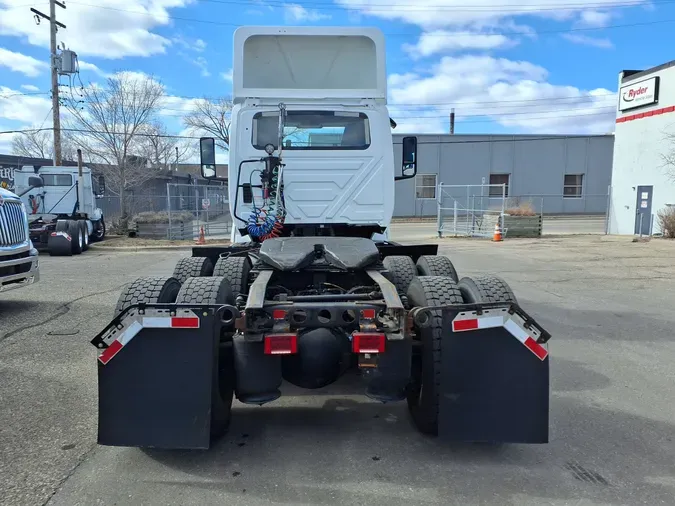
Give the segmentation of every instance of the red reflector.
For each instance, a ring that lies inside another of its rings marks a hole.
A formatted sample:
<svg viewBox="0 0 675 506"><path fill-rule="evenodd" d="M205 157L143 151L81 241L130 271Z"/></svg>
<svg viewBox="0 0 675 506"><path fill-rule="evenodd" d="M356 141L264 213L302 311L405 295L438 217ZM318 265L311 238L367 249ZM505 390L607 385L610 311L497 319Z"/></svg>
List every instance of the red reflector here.
<svg viewBox="0 0 675 506"><path fill-rule="evenodd" d="M199 317L171 317L171 328L199 328Z"/></svg>
<svg viewBox="0 0 675 506"><path fill-rule="evenodd" d="M459 320L453 321L453 331L457 332L460 331L474 330L478 329L478 319L469 319L467 320Z"/></svg>
<svg viewBox="0 0 675 506"><path fill-rule="evenodd" d="M365 309L361 311L361 313L362 317L366 319L373 319L376 317L376 313L375 309Z"/></svg>
<svg viewBox="0 0 675 506"><path fill-rule="evenodd" d="M528 336L524 342L525 346L536 355L539 359L543 361L548 355L548 351L542 346L536 342L533 338Z"/></svg>
<svg viewBox="0 0 675 506"><path fill-rule="evenodd" d="M123 346L119 341L115 340L103 351L99 357L99 361L104 365L105 365L121 350Z"/></svg>
<svg viewBox="0 0 675 506"><path fill-rule="evenodd" d="M354 353L381 353L385 351L385 344L386 338L384 334L374 333L354 333L352 337L352 348Z"/></svg>
<svg viewBox="0 0 675 506"><path fill-rule="evenodd" d="M278 309L274 309L272 315L274 320L283 320L286 318L286 314L287 314L286 310Z"/></svg>
<svg viewBox="0 0 675 506"><path fill-rule="evenodd" d="M297 353L297 334L286 333L288 334L277 334L265 336L264 343L264 354L293 354Z"/></svg>

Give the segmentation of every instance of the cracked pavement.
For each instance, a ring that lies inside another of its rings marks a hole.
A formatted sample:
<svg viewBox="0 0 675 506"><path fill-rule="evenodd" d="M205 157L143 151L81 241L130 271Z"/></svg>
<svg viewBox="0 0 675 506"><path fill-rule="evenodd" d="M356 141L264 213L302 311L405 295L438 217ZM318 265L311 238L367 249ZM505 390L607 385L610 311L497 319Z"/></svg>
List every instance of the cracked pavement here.
<svg viewBox="0 0 675 506"><path fill-rule="evenodd" d="M231 505L278 504L459 504L540 505L671 504L675 493L675 339L672 330L675 320L675 242L630 243L630 239L598 236L506 241L498 244L479 240L441 240L441 253L451 256L460 276L490 272L500 274L512 287L523 307L551 332L551 441L548 445L487 447L443 444L421 436L411 427L404 403L383 405L367 401L347 378L321 394L285 387L286 396L268 407L246 407L236 403L230 434L209 452L158 452L96 446L96 351L88 341L109 322L122 284L142 275L169 275L179 258L190 254L186 251L114 252L92 249L79 257L66 258L41 257L41 281L36 285L0 295L0 503L4 505L48 505L227 504ZM395 225L394 241L410 242L430 238L413 224Z"/></svg>

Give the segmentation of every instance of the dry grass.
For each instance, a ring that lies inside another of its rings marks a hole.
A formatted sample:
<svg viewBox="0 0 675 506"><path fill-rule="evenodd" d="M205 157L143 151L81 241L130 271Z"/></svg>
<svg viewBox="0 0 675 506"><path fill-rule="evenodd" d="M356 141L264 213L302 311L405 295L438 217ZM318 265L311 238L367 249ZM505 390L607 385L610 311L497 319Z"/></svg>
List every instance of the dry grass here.
<svg viewBox="0 0 675 506"><path fill-rule="evenodd" d="M183 223L193 221L195 218L191 212L171 212L171 220L170 220L168 212L142 212L133 216L130 223L139 224L167 224L171 221L172 225L174 223Z"/></svg>
<svg viewBox="0 0 675 506"><path fill-rule="evenodd" d="M523 202L525 203L520 203L515 206L511 206L505 210L505 214L513 216L536 216L537 214L532 206L531 202Z"/></svg>

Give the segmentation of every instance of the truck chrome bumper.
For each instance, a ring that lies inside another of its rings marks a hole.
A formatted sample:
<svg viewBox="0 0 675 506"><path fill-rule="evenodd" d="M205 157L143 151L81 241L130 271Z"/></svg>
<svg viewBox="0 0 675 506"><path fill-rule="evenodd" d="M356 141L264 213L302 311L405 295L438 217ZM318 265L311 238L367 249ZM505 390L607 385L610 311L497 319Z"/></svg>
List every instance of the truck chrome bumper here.
<svg viewBox="0 0 675 506"><path fill-rule="evenodd" d="M23 258L5 261L2 260L2 256L0 256L0 269L7 267L30 264L30 270L17 274L2 276L0 273L0 292L4 292L33 284L39 281L39 262L37 250L31 248L30 256Z"/></svg>

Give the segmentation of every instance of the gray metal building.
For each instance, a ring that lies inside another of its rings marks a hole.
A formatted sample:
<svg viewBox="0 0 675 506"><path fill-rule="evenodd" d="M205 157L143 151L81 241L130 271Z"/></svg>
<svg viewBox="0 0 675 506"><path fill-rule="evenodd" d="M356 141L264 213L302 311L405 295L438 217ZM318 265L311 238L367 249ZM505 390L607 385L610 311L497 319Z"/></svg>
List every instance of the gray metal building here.
<svg viewBox="0 0 675 506"><path fill-rule="evenodd" d="M417 178L397 182L394 213L396 217L435 216L437 211L437 184L455 185L507 184L508 206L528 201L536 212L552 215L567 214L605 214L608 203L608 189L611 182L614 139L612 134L583 136L555 135L439 135L419 134L418 139ZM396 167L401 170L401 142L405 134L395 134L394 147ZM501 190L484 188L485 201L501 201ZM465 191L474 194L481 189L474 187L470 189L453 188L453 192L461 196Z"/></svg>

